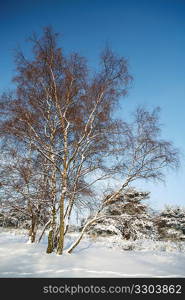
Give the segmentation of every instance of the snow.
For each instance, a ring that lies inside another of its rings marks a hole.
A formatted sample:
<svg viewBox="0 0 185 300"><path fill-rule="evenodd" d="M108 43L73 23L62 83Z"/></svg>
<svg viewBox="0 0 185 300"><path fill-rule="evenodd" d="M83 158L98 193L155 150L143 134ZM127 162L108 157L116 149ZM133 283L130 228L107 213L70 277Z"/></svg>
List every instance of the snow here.
<svg viewBox="0 0 185 300"><path fill-rule="evenodd" d="M151 277L185 277L185 256L184 247L180 250L171 243L147 241L135 241L135 250L131 251L125 251L121 249L118 242L114 237L93 239L86 236L72 254L64 254L61 256L54 254L46 254L46 238L41 244L33 244L27 243L27 232L23 230L9 230L1 229L0 234L0 277L52 277L69 277L73 278L76 277ZM76 232L68 236L66 248L69 246L76 236ZM133 243L123 241L125 246Z"/></svg>

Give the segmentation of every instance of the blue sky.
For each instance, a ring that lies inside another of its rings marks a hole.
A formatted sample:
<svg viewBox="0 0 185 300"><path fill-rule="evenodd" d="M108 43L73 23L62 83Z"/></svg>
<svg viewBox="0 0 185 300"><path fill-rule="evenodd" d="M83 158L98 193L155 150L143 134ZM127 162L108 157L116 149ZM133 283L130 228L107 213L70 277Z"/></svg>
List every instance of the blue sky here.
<svg viewBox="0 0 185 300"><path fill-rule="evenodd" d="M135 108L138 104L145 105L150 109L156 106L162 107L161 118L163 125L163 137L172 141L179 147L182 154L180 171L174 173L168 172L166 178L166 184L137 184L143 188L151 191L151 203L154 208L159 208L166 204L176 204L185 205L185 101L185 0L85 0L7 0L1 1L0 8L0 91L1 92L11 87L11 78L14 73L13 51L18 45L29 55L29 45L26 39L33 31L41 33L43 26L52 25L55 31L61 33L61 45L66 53L76 51L88 58L91 67L96 67L98 62L98 56L105 44L109 44L115 52L128 58L130 71L134 78L133 86L124 102L124 104L118 114L125 116Z"/></svg>

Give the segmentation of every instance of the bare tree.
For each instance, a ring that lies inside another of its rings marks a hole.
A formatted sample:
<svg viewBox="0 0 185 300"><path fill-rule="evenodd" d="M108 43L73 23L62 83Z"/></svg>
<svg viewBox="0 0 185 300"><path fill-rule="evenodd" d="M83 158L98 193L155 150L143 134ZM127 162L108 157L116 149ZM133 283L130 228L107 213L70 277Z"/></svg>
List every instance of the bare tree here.
<svg viewBox="0 0 185 300"><path fill-rule="evenodd" d="M19 52L16 57L17 75L14 80L17 86L16 91L12 94L2 96L1 103L3 113L1 131L3 135L14 136L20 141L26 143L32 150L37 151L50 163L53 171L51 176L60 179L60 191L59 207L60 215L59 236L57 244L57 252L61 255L63 250L64 236L67 232L70 219L73 208L79 201L83 202L80 194L92 194L92 183L108 176L106 166L103 159L111 149L111 145L117 126L117 122L113 120L112 114L120 96L126 94L126 87L131 78L128 73L126 60L115 56L109 49L105 50L101 58L101 71L91 77L88 71L85 59L74 53L68 57L64 57L61 50L56 45L56 36L50 28L45 28L43 37L39 39L34 34L31 40L33 44L33 60L25 58L23 54ZM102 170L100 177L90 182L88 175L98 170Z"/></svg>
<svg viewBox="0 0 185 300"><path fill-rule="evenodd" d="M3 161L0 168L1 190L3 190L3 196L1 200L1 204L3 209L10 218L12 216L17 217L17 222L19 222L24 216L30 224L29 229L29 236L31 242L35 242L37 230L39 225L43 225L47 220L49 216L48 208L51 202L50 195L47 182L45 178L45 175L41 173L37 165L39 162L38 157L34 157L35 161L25 151L21 153L7 146L4 150L3 157L7 159Z"/></svg>
<svg viewBox="0 0 185 300"><path fill-rule="evenodd" d="M88 69L86 60L75 53L65 57L62 50L57 47L57 35L49 28L45 28L43 37L38 38L34 34L31 39L33 46L33 59L28 59L19 51L16 57L17 75L14 79L17 88L13 93L1 95L1 119L0 134L8 139L13 138L16 142L26 144L28 149L37 153L47 161L47 173L52 186L50 193L53 200L53 205L51 214L48 253L52 252L56 245L58 254L62 254L64 245L64 238L67 232L72 213L75 207L88 205L89 197L93 202L95 191L93 187L96 182L117 175L121 176L121 188L106 201L109 202L133 181L137 179L158 179L162 177L162 167L175 165L177 161L177 154L170 143L158 139L159 128L156 112L150 113L142 109L137 110L134 124L128 124L115 118L114 112L121 98L126 95L132 77L128 74L127 62L124 58L116 56L110 49L105 49L100 60L100 71L93 74ZM79 242L89 224L85 224L82 235L71 248L70 252ZM56 216L59 212L59 227L56 226ZM99 217L100 207L95 217L93 223Z"/></svg>
<svg viewBox="0 0 185 300"><path fill-rule="evenodd" d="M78 239L71 245L67 251L70 254L77 245L78 245L88 227L98 221L109 217L106 215L102 214L103 208L108 205L117 202L117 201L131 183L137 180L154 180L159 181L164 180L164 170L167 168L177 168L179 164L179 159L178 150L172 146L173 144L160 138L159 108L155 109L151 112L146 111L145 109L140 107L135 111L134 120L131 124L120 123L120 126L118 134L119 142L114 149L114 156L109 164L109 169L114 169L114 175L119 174L120 188L105 197L95 215L86 222L82 231Z"/></svg>

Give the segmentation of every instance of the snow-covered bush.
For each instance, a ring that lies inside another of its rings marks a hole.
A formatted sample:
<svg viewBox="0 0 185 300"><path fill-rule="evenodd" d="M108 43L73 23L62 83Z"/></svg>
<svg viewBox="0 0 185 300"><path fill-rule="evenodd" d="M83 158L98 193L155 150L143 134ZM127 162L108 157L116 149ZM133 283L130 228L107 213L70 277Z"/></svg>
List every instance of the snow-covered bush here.
<svg viewBox="0 0 185 300"><path fill-rule="evenodd" d="M185 242L185 209L180 207L166 207L164 211L162 211L156 219L156 223L158 230L160 238L160 239L165 240L169 240L167 239L174 240L178 240L176 241L184 240Z"/></svg>
<svg viewBox="0 0 185 300"><path fill-rule="evenodd" d="M180 241L173 242L171 241L154 241L150 239L146 239L142 240L143 239L137 239L139 240L131 241L132 240L127 241L123 241L121 248L124 250L147 251L151 251L170 252L185 252L185 243Z"/></svg>
<svg viewBox="0 0 185 300"><path fill-rule="evenodd" d="M143 239L147 238L154 239L157 237L157 231L155 225L151 216L148 209L147 205L142 203L143 200L148 199L150 193L143 192L139 192L132 188L128 190L123 194L121 194L114 200L108 205L104 207L101 213L104 218L91 225L88 231L89 235L97 236L101 235L102 236L115 235L119 236L124 239L129 240Z"/></svg>
<svg viewBox="0 0 185 300"><path fill-rule="evenodd" d="M4 227L11 228L9 227L16 228L23 228L28 229L30 226L30 220L20 213L14 212L10 210L5 212L1 212L0 215L0 227Z"/></svg>

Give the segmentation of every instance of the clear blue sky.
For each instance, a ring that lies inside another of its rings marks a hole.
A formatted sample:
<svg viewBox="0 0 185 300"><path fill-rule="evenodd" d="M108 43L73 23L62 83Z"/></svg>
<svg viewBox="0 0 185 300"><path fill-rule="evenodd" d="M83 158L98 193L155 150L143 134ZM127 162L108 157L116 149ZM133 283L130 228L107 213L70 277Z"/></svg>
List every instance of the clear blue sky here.
<svg viewBox="0 0 185 300"><path fill-rule="evenodd" d="M56 0L7 0L0 3L0 92L10 87L14 68L13 59L13 50L18 45L29 54L29 46L25 39L34 31L40 33L43 26L52 25L56 32L61 32L61 45L66 52L77 51L88 58L91 66L96 66L99 54L105 44L109 44L115 52L128 58L131 72L134 77L133 87L130 91L120 115L127 111L131 111L139 104L145 104L149 109L155 106L162 107L161 119L163 125L163 137L174 141L175 145L180 148L182 154L181 167L177 173L168 173L166 177L166 185L160 184L140 184L144 189L151 190L151 203L154 208L161 208L165 203L185 205L185 76L185 0Z"/></svg>

